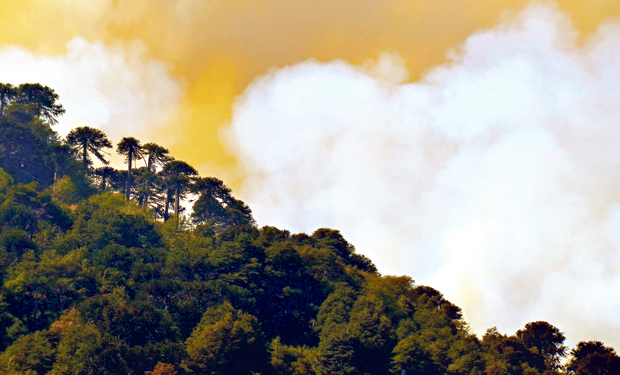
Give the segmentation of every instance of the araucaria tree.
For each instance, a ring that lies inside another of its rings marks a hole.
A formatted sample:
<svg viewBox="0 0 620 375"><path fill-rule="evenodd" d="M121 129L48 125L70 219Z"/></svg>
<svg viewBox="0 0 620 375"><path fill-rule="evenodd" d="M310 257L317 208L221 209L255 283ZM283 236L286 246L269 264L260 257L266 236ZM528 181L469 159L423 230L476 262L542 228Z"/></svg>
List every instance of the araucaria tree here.
<svg viewBox="0 0 620 375"><path fill-rule="evenodd" d="M65 110L61 104L57 103L59 97L53 89L35 82L34 84L23 84L19 86L16 101L20 104L31 107L34 115L39 119L45 119L51 126L57 123L57 117L65 113Z"/></svg>
<svg viewBox="0 0 620 375"><path fill-rule="evenodd" d="M191 183L191 178L198 175L198 171L184 161L175 160L166 164L163 169L162 172L168 188L174 191L175 207L175 213L178 222L179 216L179 204L181 195L187 191ZM169 200L166 204L166 218L167 216L167 212Z"/></svg>
<svg viewBox="0 0 620 375"><path fill-rule="evenodd" d="M143 157L144 151L140 143L136 138L130 137L125 137L117 144L117 153L126 157L126 161L128 164L128 168L126 186L126 199L129 200L130 198L131 185L132 169L132 165L137 158Z"/></svg>
<svg viewBox="0 0 620 375"><path fill-rule="evenodd" d="M144 192L142 205L148 208L150 199L153 194L152 190L158 177L155 173L156 173L157 168L173 160L173 159L169 154L169 150L161 146L154 143L148 143L143 146L144 156L146 159L146 172L143 177L144 183L143 190Z"/></svg>
<svg viewBox="0 0 620 375"><path fill-rule="evenodd" d="M516 332L516 336L523 341L528 348L535 348L544 359L546 367L550 370L556 370L558 367L562 358L566 356L567 347L563 345L565 340L564 334L557 328L545 321L530 322L526 324L525 328Z"/></svg>
<svg viewBox="0 0 620 375"><path fill-rule="evenodd" d="M113 168L108 166L104 166L104 167L97 168L93 173L101 179L100 186L100 190L103 191L101 192L106 191L108 182L119 172L117 171Z"/></svg>
<svg viewBox="0 0 620 375"><path fill-rule="evenodd" d="M158 166L162 166L166 163L174 159L169 155L169 150L161 146L154 143L147 143L142 147L144 151L144 155L146 158L146 166L149 171L154 172Z"/></svg>
<svg viewBox="0 0 620 375"><path fill-rule="evenodd" d="M103 148L111 148L112 144L109 140L104 132L98 129L87 127L79 127L72 130L66 137L66 142L76 154L80 155L82 160L83 165L87 168L92 165L93 162L90 156L92 154L105 165L109 164L101 152Z"/></svg>
<svg viewBox="0 0 620 375"><path fill-rule="evenodd" d="M220 180L214 177L198 178L192 187L192 192L199 195L199 197L193 206L193 210L192 217L195 223L208 223L218 232L237 225L251 225L255 224L251 210L244 202L233 197L231 189Z"/></svg>

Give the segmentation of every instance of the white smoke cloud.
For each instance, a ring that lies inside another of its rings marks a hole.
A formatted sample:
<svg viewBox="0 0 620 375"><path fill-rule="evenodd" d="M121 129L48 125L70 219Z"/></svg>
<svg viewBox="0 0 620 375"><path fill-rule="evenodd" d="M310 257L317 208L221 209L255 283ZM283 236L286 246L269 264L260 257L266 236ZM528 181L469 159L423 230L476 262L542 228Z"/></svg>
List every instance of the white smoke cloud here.
<svg viewBox="0 0 620 375"><path fill-rule="evenodd" d="M247 175L240 196L250 204L259 223L310 233L320 227L337 228L362 253L370 257L383 273L411 275L418 283L434 286L464 310L465 316L478 334L493 326L511 334L531 320L546 320L566 332L572 345L580 340L598 339L620 348L620 132L620 24L607 24L582 44L568 17L550 4L535 4L491 30L476 33L450 54L451 61L430 71L420 82L401 84L404 68L392 54L378 60L376 67L357 68L339 60L328 63L309 61L271 72L255 81L236 102L233 119L225 135Z"/></svg>
<svg viewBox="0 0 620 375"><path fill-rule="evenodd" d="M0 82L16 84L38 82L54 89L60 95L60 101L66 109L66 114L59 118L59 124L53 128L62 135L66 135L71 129L80 126L88 126L98 128L106 132L113 143L125 136L133 136L142 139L154 133L157 128L174 115L181 93L179 85L170 75L167 67L163 63L146 58L146 48L140 41L112 46L105 46L99 42L90 42L78 36L67 44L66 53L53 56L38 55L22 47L10 46L0 48Z"/></svg>

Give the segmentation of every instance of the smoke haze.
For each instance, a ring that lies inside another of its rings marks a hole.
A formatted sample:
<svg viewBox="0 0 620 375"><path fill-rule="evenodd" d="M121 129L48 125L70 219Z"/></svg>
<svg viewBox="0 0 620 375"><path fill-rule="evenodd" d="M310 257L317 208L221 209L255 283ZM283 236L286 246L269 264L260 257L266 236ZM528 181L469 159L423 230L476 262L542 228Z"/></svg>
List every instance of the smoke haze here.
<svg viewBox="0 0 620 375"><path fill-rule="evenodd" d="M620 210L619 187L620 27L609 20L620 15L620 3L606 0L558 0L556 5L533 5L526 9L529 0L465 1L441 0L319 0L311 2L284 0L205 1L201 0L82 0L2 0L0 12L0 83L40 82L55 89L67 111L56 128L62 135L77 126L95 126L107 132L115 143L122 135L158 142L202 172L224 178L252 208L260 224L269 224L296 231L310 232L319 227L336 227L385 273L407 274L436 288L464 309L465 316L479 334L492 325L509 334L532 320L546 319L577 340L599 339L620 348L619 291Z"/></svg>
<svg viewBox="0 0 620 375"><path fill-rule="evenodd" d="M240 194L254 210L258 222L307 233L321 227L337 228L359 251L374 260L382 273L411 275L418 283L434 286L463 309L466 319L479 334L493 325L510 334L532 320L547 320L567 333L571 345L580 340L598 339L620 348L620 268L620 85L620 24L608 23L583 41L568 16L553 5L533 4L521 13L508 17L494 28L474 34L450 53L448 62L429 71L419 82L407 83L407 68L398 54L384 54L360 67L338 59L327 63L311 60L274 70L254 81L235 103L231 125L225 135L246 177Z"/></svg>
<svg viewBox="0 0 620 375"><path fill-rule="evenodd" d="M233 174L236 157L225 148L218 137L219 129L231 119L233 101L255 77L274 67L280 68L312 58L325 62L340 59L359 66L383 52L398 53L412 79L416 79L433 67L446 61L445 51L463 41L477 30L492 27L505 11L516 12L526 7L530 0L432 0L318 0L310 1L288 0L137 0L129 1L107 0L1 0L0 5L0 46L17 45L41 57L52 57L67 54L67 42L79 37L90 43L101 43L110 49L120 43L127 46L138 40L144 48L143 58L165 63L170 69L170 75L181 88L181 94L174 118L169 121L155 121L148 138L159 136L167 140L167 145L177 157L190 163L204 173L221 175L235 187L243 176ZM607 0L557 0L560 9L570 15L580 31L590 34L601 22L620 15L620 3ZM113 132L124 127L110 121L102 130Z"/></svg>
<svg viewBox="0 0 620 375"><path fill-rule="evenodd" d="M65 135L72 129L79 126L87 126L104 129L114 144L124 136L136 136L143 140L157 138L157 129L175 116L181 94L179 84L169 75L169 69L165 64L145 58L145 46L137 41L127 44L118 44L112 47L106 47L101 43L89 42L77 36L66 44L66 53L52 56L39 56L21 47L15 46L0 48L0 81L16 85L29 82L39 82L52 88L57 92L66 111L55 128L61 135Z"/></svg>

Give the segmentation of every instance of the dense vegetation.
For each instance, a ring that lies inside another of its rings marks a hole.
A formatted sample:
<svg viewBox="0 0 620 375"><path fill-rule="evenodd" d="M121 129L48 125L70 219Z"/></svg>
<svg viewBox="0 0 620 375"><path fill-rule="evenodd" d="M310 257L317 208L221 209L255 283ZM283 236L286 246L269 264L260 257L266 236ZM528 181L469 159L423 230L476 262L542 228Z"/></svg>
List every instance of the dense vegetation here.
<svg viewBox="0 0 620 375"><path fill-rule="evenodd" d="M63 140L50 128L64 111L52 89L36 84L13 86L0 83L0 342L0 374L391 374L489 374L620 374L620 359L612 349L599 342L582 342L569 352L564 345L564 334L547 322L533 322L509 337L491 328L481 339L470 333L459 308L443 298L442 294L431 287L415 285L410 277L381 276L369 259L357 253L337 230L320 229L312 234L294 234L269 226L257 228L248 206L233 197L231 190L216 177L201 178L189 164L172 158L164 147L129 137L120 140L116 151L127 157L127 170L119 171L107 166L105 150L113 146L102 131L86 127L76 128ZM188 219L182 213L182 199L194 198L192 214ZM94 169L94 158L105 166Z"/></svg>

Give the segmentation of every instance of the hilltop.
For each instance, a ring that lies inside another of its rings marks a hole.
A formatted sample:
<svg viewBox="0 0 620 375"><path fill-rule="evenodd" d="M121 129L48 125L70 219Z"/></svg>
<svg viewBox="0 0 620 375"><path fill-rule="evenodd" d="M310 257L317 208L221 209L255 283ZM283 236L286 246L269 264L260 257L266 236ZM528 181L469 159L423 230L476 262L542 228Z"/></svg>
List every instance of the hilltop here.
<svg viewBox="0 0 620 375"><path fill-rule="evenodd" d="M0 374L374 374L493 374L619 373L620 359L613 349L599 342L582 342L570 351L564 344L564 334L547 321L531 322L511 336L490 328L482 338L472 335L459 309L434 288L417 284L409 276L382 276L369 258L357 253L337 229L322 228L311 234L295 233L269 226L257 227L250 208L216 177L200 177L194 168L170 155L165 147L126 136L115 149L127 158L127 171L109 168L103 150L114 147L102 131L86 127L74 129L63 140L52 128L64 111L53 89L33 83L15 87L0 83L0 352ZM181 203L190 194L196 196L191 215L184 215ZM95 169L95 159L105 165Z"/></svg>

